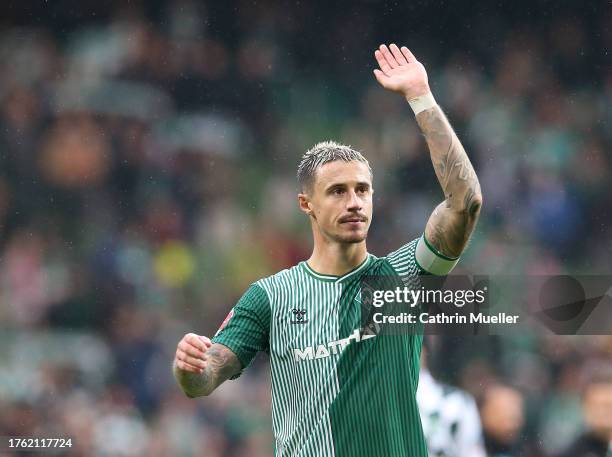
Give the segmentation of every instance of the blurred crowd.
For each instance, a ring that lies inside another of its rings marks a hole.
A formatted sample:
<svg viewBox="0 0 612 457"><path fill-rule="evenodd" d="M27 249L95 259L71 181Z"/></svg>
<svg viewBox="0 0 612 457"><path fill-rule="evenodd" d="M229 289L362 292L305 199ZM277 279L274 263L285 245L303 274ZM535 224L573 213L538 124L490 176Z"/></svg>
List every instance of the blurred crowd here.
<svg viewBox="0 0 612 457"><path fill-rule="evenodd" d="M494 274L609 274L612 268L611 208L612 74L605 52L612 42L610 11L605 15L604 2L552 10L541 2L517 2L524 15L466 3L437 16L434 7L365 2L341 6L307 3L166 1L106 2L102 12L91 1L72 5L67 1L5 6L0 25L0 294L0 436L72 436L74 456L263 456L272 454L268 360L259 356L246 373L205 400L187 400L173 382L170 366L178 339L189 331L211 336L250 282L308 258L311 246L309 226L297 208L295 172L300 155L319 140L336 139L364 152L374 168L375 212L368 247L380 256L420 235L430 211L442 198L424 141L403 98L380 88L372 75L374 49L383 42L405 43L426 66L433 92L457 131L479 175L485 201L480 223L458 271ZM431 364L437 375L483 399L489 386L512 385L500 401L520 406L520 419L500 434L513 439L512 455L555 455L581 434L584 427L579 382L584 363L612 358L612 337L563 337L527 335L520 337L449 340Z"/></svg>

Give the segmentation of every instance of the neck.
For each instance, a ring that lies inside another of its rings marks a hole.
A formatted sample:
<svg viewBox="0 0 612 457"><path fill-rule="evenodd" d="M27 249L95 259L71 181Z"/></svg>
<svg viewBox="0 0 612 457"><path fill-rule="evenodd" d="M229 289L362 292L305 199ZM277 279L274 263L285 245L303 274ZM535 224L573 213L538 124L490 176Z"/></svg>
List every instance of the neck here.
<svg viewBox="0 0 612 457"><path fill-rule="evenodd" d="M363 262L367 257L367 252L365 240L358 243L345 243L318 240L315 238L313 253L307 261L308 265L315 271L320 274L341 276L352 270Z"/></svg>

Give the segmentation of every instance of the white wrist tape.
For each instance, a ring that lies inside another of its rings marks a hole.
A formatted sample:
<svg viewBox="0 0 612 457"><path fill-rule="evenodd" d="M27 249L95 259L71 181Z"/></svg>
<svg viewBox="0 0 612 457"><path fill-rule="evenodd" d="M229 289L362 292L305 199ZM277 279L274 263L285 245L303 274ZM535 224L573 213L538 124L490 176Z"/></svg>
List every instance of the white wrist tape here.
<svg viewBox="0 0 612 457"><path fill-rule="evenodd" d="M437 106L437 104L431 92L427 92L429 93L414 98L409 100L408 101L415 115L415 116L421 112L427 109Z"/></svg>

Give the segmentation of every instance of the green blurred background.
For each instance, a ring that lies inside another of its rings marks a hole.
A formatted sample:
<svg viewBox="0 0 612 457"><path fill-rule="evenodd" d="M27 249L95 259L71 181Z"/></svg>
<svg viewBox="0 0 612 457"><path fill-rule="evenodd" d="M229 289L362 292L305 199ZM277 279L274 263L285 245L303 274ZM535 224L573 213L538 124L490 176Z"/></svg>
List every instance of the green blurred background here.
<svg viewBox="0 0 612 457"><path fill-rule="evenodd" d="M407 45L426 66L434 94L452 122L479 174L485 203L477 230L457 272L484 274L603 274L611 272L611 153L612 75L609 57L612 15L604 2L517 1L513 2L317 2L79 1L8 1L0 5L0 278L0 436L73 436L75 445L68 455L99 456L263 456L272 454L268 361L260 356L239 380L227 383L209 399L187 400L174 383L170 367L177 341L188 331L211 336L250 282L307 258L311 248L310 228L297 208L295 172L301 154L319 140L336 139L363 151L375 170L375 213L368 250L380 256L421 234L430 211L442 198L424 142L405 100L380 88L372 75L374 50L381 42ZM527 401L519 445L523 456L552 454L569 443L582 429L577 382L581 365L594 357L612 357L611 337L527 336L446 341L431 359L438 376L478 395L495 380L515 385Z"/></svg>

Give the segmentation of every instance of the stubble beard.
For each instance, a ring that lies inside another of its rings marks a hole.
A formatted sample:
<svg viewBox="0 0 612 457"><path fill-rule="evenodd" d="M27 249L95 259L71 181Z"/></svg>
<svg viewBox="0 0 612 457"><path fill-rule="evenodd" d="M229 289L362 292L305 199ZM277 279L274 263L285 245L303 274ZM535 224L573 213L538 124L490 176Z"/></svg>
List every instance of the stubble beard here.
<svg viewBox="0 0 612 457"><path fill-rule="evenodd" d="M338 242L344 244L354 244L362 242L366 240L368 233L367 229L363 232L352 233L344 234L337 234L333 238Z"/></svg>

